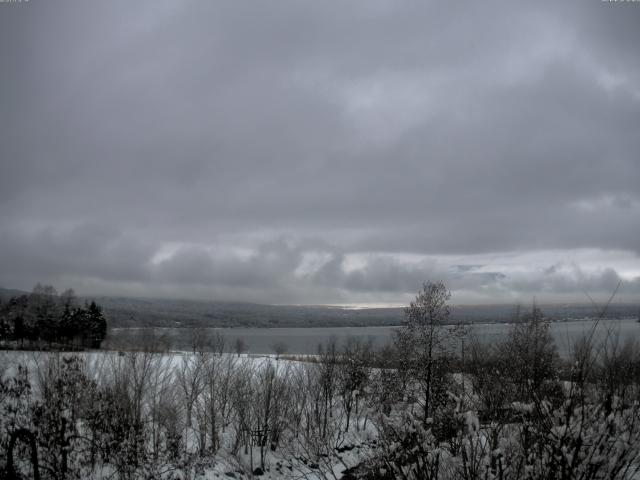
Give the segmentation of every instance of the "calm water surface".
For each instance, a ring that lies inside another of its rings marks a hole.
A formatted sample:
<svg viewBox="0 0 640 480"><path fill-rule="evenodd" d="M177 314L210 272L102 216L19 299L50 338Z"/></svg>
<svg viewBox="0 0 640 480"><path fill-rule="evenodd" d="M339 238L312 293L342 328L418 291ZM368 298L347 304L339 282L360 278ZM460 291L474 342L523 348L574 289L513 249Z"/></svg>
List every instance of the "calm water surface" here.
<svg viewBox="0 0 640 480"><path fill-rule="evenodd" d="M335 338L340 343L352 336L370 342L377 346L381 346L391 341L392 333L397 327L340 327L319 328L214 328L208 330L223 333L228 350L232 350L233 343L239 338L246 344L248 353L259 354L273 353L275 343L284 343L287 347L287 353L296 354L316 354L318 345ZM189 348L189 330L184 328L159 328L155 329L141 328L115 328L110 331L110 337L116 341L137 336L144 336L154 334L166 335L171 339L172 349L185 350ZM566 357L576 339L590 332L594 325L593 319L552 323L551 327L560 355ZM604 339L607 334L616 334L622 339L639 337L640 332L640 323L633 319L620 319L618 320L603 320L597 325L594 335L595 341ZM509 324L478 324L468 327L482 343L495 344L504 339L511 327Z"/></svg>

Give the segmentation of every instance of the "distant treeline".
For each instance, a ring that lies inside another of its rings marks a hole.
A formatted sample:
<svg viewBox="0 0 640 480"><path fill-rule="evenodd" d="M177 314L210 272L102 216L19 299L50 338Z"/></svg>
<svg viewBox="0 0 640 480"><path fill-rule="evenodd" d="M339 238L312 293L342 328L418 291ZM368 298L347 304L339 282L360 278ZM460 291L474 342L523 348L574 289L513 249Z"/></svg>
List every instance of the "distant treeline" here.
<svg viewBox="0 0 640 480"><path fill-rule="evenodd" d="M26 346L46 345L52 347L99 348L107 333L107 323L100 306L93 301L80 306L73 290L69 289L60 294L51 286L45 286L38 284L31 293L11 297L7 300L0 301L0 344L14 343L8 346Z"/></svg>
<svg viewBox="0 0 640 480"><path fill-rule="evenodd" d="M399 326L404 319L403 308L382 308L348 309L332 306L268 305L243 302L204 301L188 300L112 297L96 298L109 322L109 327L219 327L328 327ZM451 323L499 323L512 322L517 309L514 305L463 305L451 307ZM549 321L558 321L582 319L594 316L593 304L570 304L566 305L541 305ZM640 311L640 304L611 304L605 313L604 318L637 318ZM0 305L11 298L28 295L26 291L0 289ZM80 297L79 303L86 300Z"/></svg>
<svg viewBox="0 0 640 480"><path fill-rule="evenodd" d="M100 297L99 301L109 319L109 327L308 327L336 327L399 326L404 319L403 308L382 308L348 309L332 306L264 305L251 303L111 297ZM465 305L451 307L451 323L499 323L512 322L517 309L514 305ZM554 321L583 319L594 316L593 305L541 305L548 319ZM606 312L604 318L636 318L640 309L639 304L612 304Z"/></svg>

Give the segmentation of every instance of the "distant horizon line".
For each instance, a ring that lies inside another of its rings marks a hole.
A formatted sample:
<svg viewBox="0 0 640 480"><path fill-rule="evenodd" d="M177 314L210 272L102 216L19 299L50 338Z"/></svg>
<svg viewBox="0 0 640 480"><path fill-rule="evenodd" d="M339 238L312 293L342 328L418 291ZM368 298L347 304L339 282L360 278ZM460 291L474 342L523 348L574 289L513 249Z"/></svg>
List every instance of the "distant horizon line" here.
<svg viewBox="0 0 640 480"><path fill-rule="evenodd" d="M387 302L371 303L360 302L330 303L268 303L244 300L191 298L187 297L114 294L76 294L78 298L99 300L100 298L167 301L181 301L205 303L214 303L245 304L278 307L331 308L349 310L399 309L405 308L409 304ZM463 307L474 308L506 306L519 307L527 307L534 304L541 307L550 306L554 307L563 306L585 306L594 307L588 301L538 302L533 298L527 302L520 301L510 302L467 303L463 302L448 304L452 308L458 308ZM31 291L18 288L8 288L0 285L0 290L11 292L18 292L30 295ZM622 305L627 306L640 305L640 301L636 302L614 302L610 305Z"/></svg>

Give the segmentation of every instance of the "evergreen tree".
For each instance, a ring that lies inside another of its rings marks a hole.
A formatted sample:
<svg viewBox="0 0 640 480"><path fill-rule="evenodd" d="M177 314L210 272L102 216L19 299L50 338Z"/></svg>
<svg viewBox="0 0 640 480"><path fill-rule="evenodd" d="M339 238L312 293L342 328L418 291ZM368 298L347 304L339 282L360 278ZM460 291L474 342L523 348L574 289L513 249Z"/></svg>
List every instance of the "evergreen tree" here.
<svg viewBox="0 0 640 480"><path fill-rule="evenodd" d="M100 345L106 336L107 330L107 326L106 321L102 313L102 309L93 300L88 309L89 333L90 345L93 348L100 348Z"/></svg>
<svg viewBox="0 0 640 480"><path fill-rule="evenodd" d="M74 316L72 311L69 305L65 305L59 324L59 335L62 340L66 343L71 343L74 336Z"/></svg>
<svg viewBox="0 0 640 480"><path fill-rule="evenodd" d="M107 333L107 325L101 307L93 301L89 304L85 303L84 307L77 306L76 297L72 289L68 289L59 296L53 287L37 284L31 294L12 297L8 302L0 304L0 341L29 342L45 341L50 343L62 343L87 347L99 348Z"/></svg>

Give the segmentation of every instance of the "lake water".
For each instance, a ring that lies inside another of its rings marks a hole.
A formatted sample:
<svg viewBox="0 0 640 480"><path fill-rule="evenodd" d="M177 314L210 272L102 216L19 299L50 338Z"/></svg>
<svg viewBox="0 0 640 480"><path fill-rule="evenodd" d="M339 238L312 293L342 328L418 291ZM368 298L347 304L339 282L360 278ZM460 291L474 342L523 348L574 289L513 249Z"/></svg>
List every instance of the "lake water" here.
<svg viewBox="0 0 640 480"><path fill-rule="evenodd" d="M273 346L277 343L283 343L287 348L287 354L315 354L319 344L323 344L334 338L340 343L352 336L370 342L377 346L381 346L391 341L392 332L399 327L342 327L314 328L217 328L208 330L223 333L228 351L232 350L234 342L239 338L246 344L248 353L259 354L268 354L274 352ZM177 350L189 350L190 330L183 328L159 328L155 329L141 328L114 328L109 333L110 339L116 341L155 334L166 335L171 339L171 348ZM550 325L560 355L566 357L575 341L582 336L589 333L594 325L594 320L582 320L578 321L555 322ZM607 319L599 322L594 333L596 344L608 334L618 334L622 339L639 337L640 331L640 323L633 319L621 319L615 320ZM494 345L504 339L511 327L509 324L489 323L491 324L478 324L468 327L481 342Z"/></svg>

